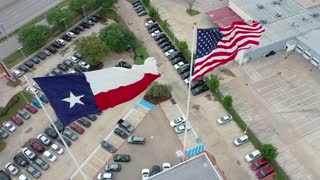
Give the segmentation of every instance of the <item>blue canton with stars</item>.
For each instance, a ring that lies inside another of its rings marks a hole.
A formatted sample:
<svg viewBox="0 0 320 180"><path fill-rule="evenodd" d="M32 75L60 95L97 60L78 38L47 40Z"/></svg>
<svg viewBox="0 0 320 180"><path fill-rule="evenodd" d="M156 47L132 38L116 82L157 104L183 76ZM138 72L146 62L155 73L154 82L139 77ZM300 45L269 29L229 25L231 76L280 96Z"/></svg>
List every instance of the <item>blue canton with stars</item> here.
<svg viewBox="0 0 320 180"><path fill-rule="evenodd" d="M197 59L209 54L210 53L215 49L218 43L218 41L220 41L224 35L224 34L219 31L219 29L215 28L210 28L208 29L198 29L197 32L197 44L196 57Z"/></svg>

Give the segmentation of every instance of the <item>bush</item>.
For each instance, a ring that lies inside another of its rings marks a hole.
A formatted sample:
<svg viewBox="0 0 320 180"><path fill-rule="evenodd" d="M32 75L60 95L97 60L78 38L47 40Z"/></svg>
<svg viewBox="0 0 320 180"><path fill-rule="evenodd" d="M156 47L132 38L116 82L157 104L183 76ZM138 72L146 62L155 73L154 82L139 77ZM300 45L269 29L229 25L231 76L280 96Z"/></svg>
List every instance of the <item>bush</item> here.
<svg viewBox="0 0 320 180"><path fill-rule="evenodd" d="M144 59L142 59L142 58L137 56L135 60L135 64L140 65L144 64Z"/></svg>
<svg viewBox="0 0 320 180"><path fill-rule="evenodd" d="M278 154L278 149L271 144L264 144L260 147L259 151L260 149L262 156L269 160L275 160Z"/></svg>
<svg viewBox="0 0 320 180"><path fill-rule="evenodd" d="M150 0L142 0L142 1L145 6L149 6L150 4Z"/></svg>
<svg viewBox="0 0 320 180"><path fill-rule="evenodd" d="M223 105L229 108L232 107L232 101L233 103L232 96L225 96L223 99Z"/></svg>
<svg viewBox="0 0 320 180"><path fill-rule="evenodd" d="M136 50L136 56L138 57L142 57L140 58L145 59L149 57L149 56L144 47L138 47Z"/></svg>
<svg viewBox="0 0 320 180"><path fill-rule="evenodd" d="M167 85L159 84L158 82L153 82L147 91L146 94L144 98L145 99L150 102L154 104L157 104L163 101L171 98L172 97L171 92L171 88Z"/></svg>
<svg viewBox="0 0 320 180"><path fill-rule="evenodd" d="M207 77L205 77L205 80L207 85L211 91L216 91L219 87L219 78L218 80L217 76L213 75L211 75L210 79Z"/></svg>
<svg viewBox="0 0 320 180"><path fill-rule="evenodd" d="M6 114L6 109L4 107L0 107L0 117Z"/></svg>
<svg viewBox="0 0 320 180"><path fill-rule="evenodd" d="M155 18L158 17L158 13L156 9L152 7L152 9L151 7L149 11L149 15L151 18Z"/></svg>
<svg viewBox="0 0 320 180"><path fill-rule="evenodd" d="M181 52L182 51L188 50L188 45L186 41L181 41L177 43L178 50L179 48Z"/></svg>

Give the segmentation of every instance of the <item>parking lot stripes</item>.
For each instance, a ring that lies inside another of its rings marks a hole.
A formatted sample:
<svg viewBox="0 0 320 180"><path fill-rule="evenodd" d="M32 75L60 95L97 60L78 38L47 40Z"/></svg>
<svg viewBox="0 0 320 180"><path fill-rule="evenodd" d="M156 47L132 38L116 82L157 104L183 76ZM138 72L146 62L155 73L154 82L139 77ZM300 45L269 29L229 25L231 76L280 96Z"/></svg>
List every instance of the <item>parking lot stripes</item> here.
<svg viewBox="0 0 320 180"><path fill-rule="evenodd" d="M144 107L148 109L152 109L156 106L153 104L148 102L143 99L141 99L138 103L138 104L143 106Z"/></svg>
<svg viewBox="0 0 320 180"><path fill-rule="evenodd" d="M187 154L189 158L197 154L198 154L204 150L205 150L205 149L204 145L200 145L191 149L187 150Z"/></svg>

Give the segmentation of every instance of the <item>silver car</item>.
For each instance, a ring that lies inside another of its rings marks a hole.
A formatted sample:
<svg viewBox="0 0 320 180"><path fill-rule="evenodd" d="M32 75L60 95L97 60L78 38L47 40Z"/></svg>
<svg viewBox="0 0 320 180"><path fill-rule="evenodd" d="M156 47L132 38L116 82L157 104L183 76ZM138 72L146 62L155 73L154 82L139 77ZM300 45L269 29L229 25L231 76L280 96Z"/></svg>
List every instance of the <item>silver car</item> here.
<svg viewBox="0 0 320 180"><path fill-rule="evenodd" d="M78 135L69 129L68 128L64 130L63 133L63 134L73 141L77 140L78 139Z"/></svg>

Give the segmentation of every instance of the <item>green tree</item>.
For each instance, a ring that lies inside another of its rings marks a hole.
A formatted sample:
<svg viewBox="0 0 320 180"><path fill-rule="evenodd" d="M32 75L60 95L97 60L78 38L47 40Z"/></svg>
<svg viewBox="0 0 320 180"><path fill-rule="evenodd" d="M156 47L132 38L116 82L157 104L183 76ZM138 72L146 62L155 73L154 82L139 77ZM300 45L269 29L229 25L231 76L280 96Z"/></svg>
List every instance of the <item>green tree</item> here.
<svg viewBox="0 0 320 180"><path fill-rule="evenodd" d="M167 21L168 20L164 20L160 22L160 23L163 28L167 28L169 25Z"/></svg>
<svg viewBox="0 0 320 180"><path fill-rule="evenodd" d="M85 11L85 12L91 9L93 9L97 7L97 5L96 0L71 0L70 5L69 5L71 10L72 10L78 13L79 14L83 14L83 11Z"/></svg>
<svg viewBox="0 0 320 180"><path fill-rule="evenodd" d="M188 45L186 41L182 41L177 44L178 49L181 49L179 50L184 51L188 49Z"/></svg>
<svg viewBox="0 0 320 180"><path fill-rule="evenodd" d="M165 100L169 98L171 98L171 90L170 86L161 84L157 83L159 82L156 82L152 83L147 91L145 96L146 100L147 100L151 102L156 104L161 102L161 101Z"/></svg>
<svg viewBox="0 0 320 180"><path fill-rule="evenodd" d="M97 6L100 6L104 8L108 9L112 8L115 3L117 3L117 0L96 0Z"/></svg>
<svg viewBox="0 0 320 180"><path fill-rule="evenodd" d="M125 25L119 24L115 24L115 23L105 28L100 31L100 37L112 51L118 52L122 52L125 51L128 45L136 46L137 42L135 35L124 26Z"/></svg>
<svg viewBox="0 0 320 180"><path fill-rule="evenodd" d="M95 36L84 36L86 37L82 37L74 44L76 45L75 49L85 57L89 59L89 63L92 65L98 64L103 57L109 53L109 50L105 43Z"/></svg>
<svg viewBox="0 0 320 180"><path fill-rule="evenodd" d="M156 9L152 7L149 11L149 16L152 18L156 18L158 15L158 13Z"/></svg>
<svg viewBox="0 0 320 180"><path fill-rule="evenodd" d="M233 101L232 96L226 96L223 98L223 102L224 106L228 107L228 108L232 107L232 105Z"/></svg>
<svg viewBox="0 0 320 180"><path fill-rule="evenodd" d="M149 6L150 4L150 0L142 0L142 1L145 6Z"/></svg>
<svg viewBox="0 0 320 180"><path fill-rule="evenodd" d="M264 157L269 160L273 160L276 159L276 158L278 154L278 149L271 144L263 144L260 148L261 155Z"/></svg>
<svg viewBox="0 0 320 180"><path fill-rule="evenodd" d="M205 79L206 83L210 90L214 91L218 89L219 87L219 78L218 80L217 76L213 75L211 75L210 80L207 76Z"/></svg>
<svg viewBox="0 0 320 180"><path fill-rule="evenodd" d="M71 21L71 15L70 10L66 9L60 10L62 9L53 9L49 11L47 15L47 19L48 23L54 26L57 26L64 27L65 25L63 21L63 18L67 24Z"/></svg>
<svg viewBox="0 0 320 180"><path fill-rule="evenodd" d="M49 28L47 26L43 25L38 25L36 26L32 26L22 29L18 32L18 38L19 42L24 46L22 47L40 47L45 44L47 43L48 37Z"/></svg>

